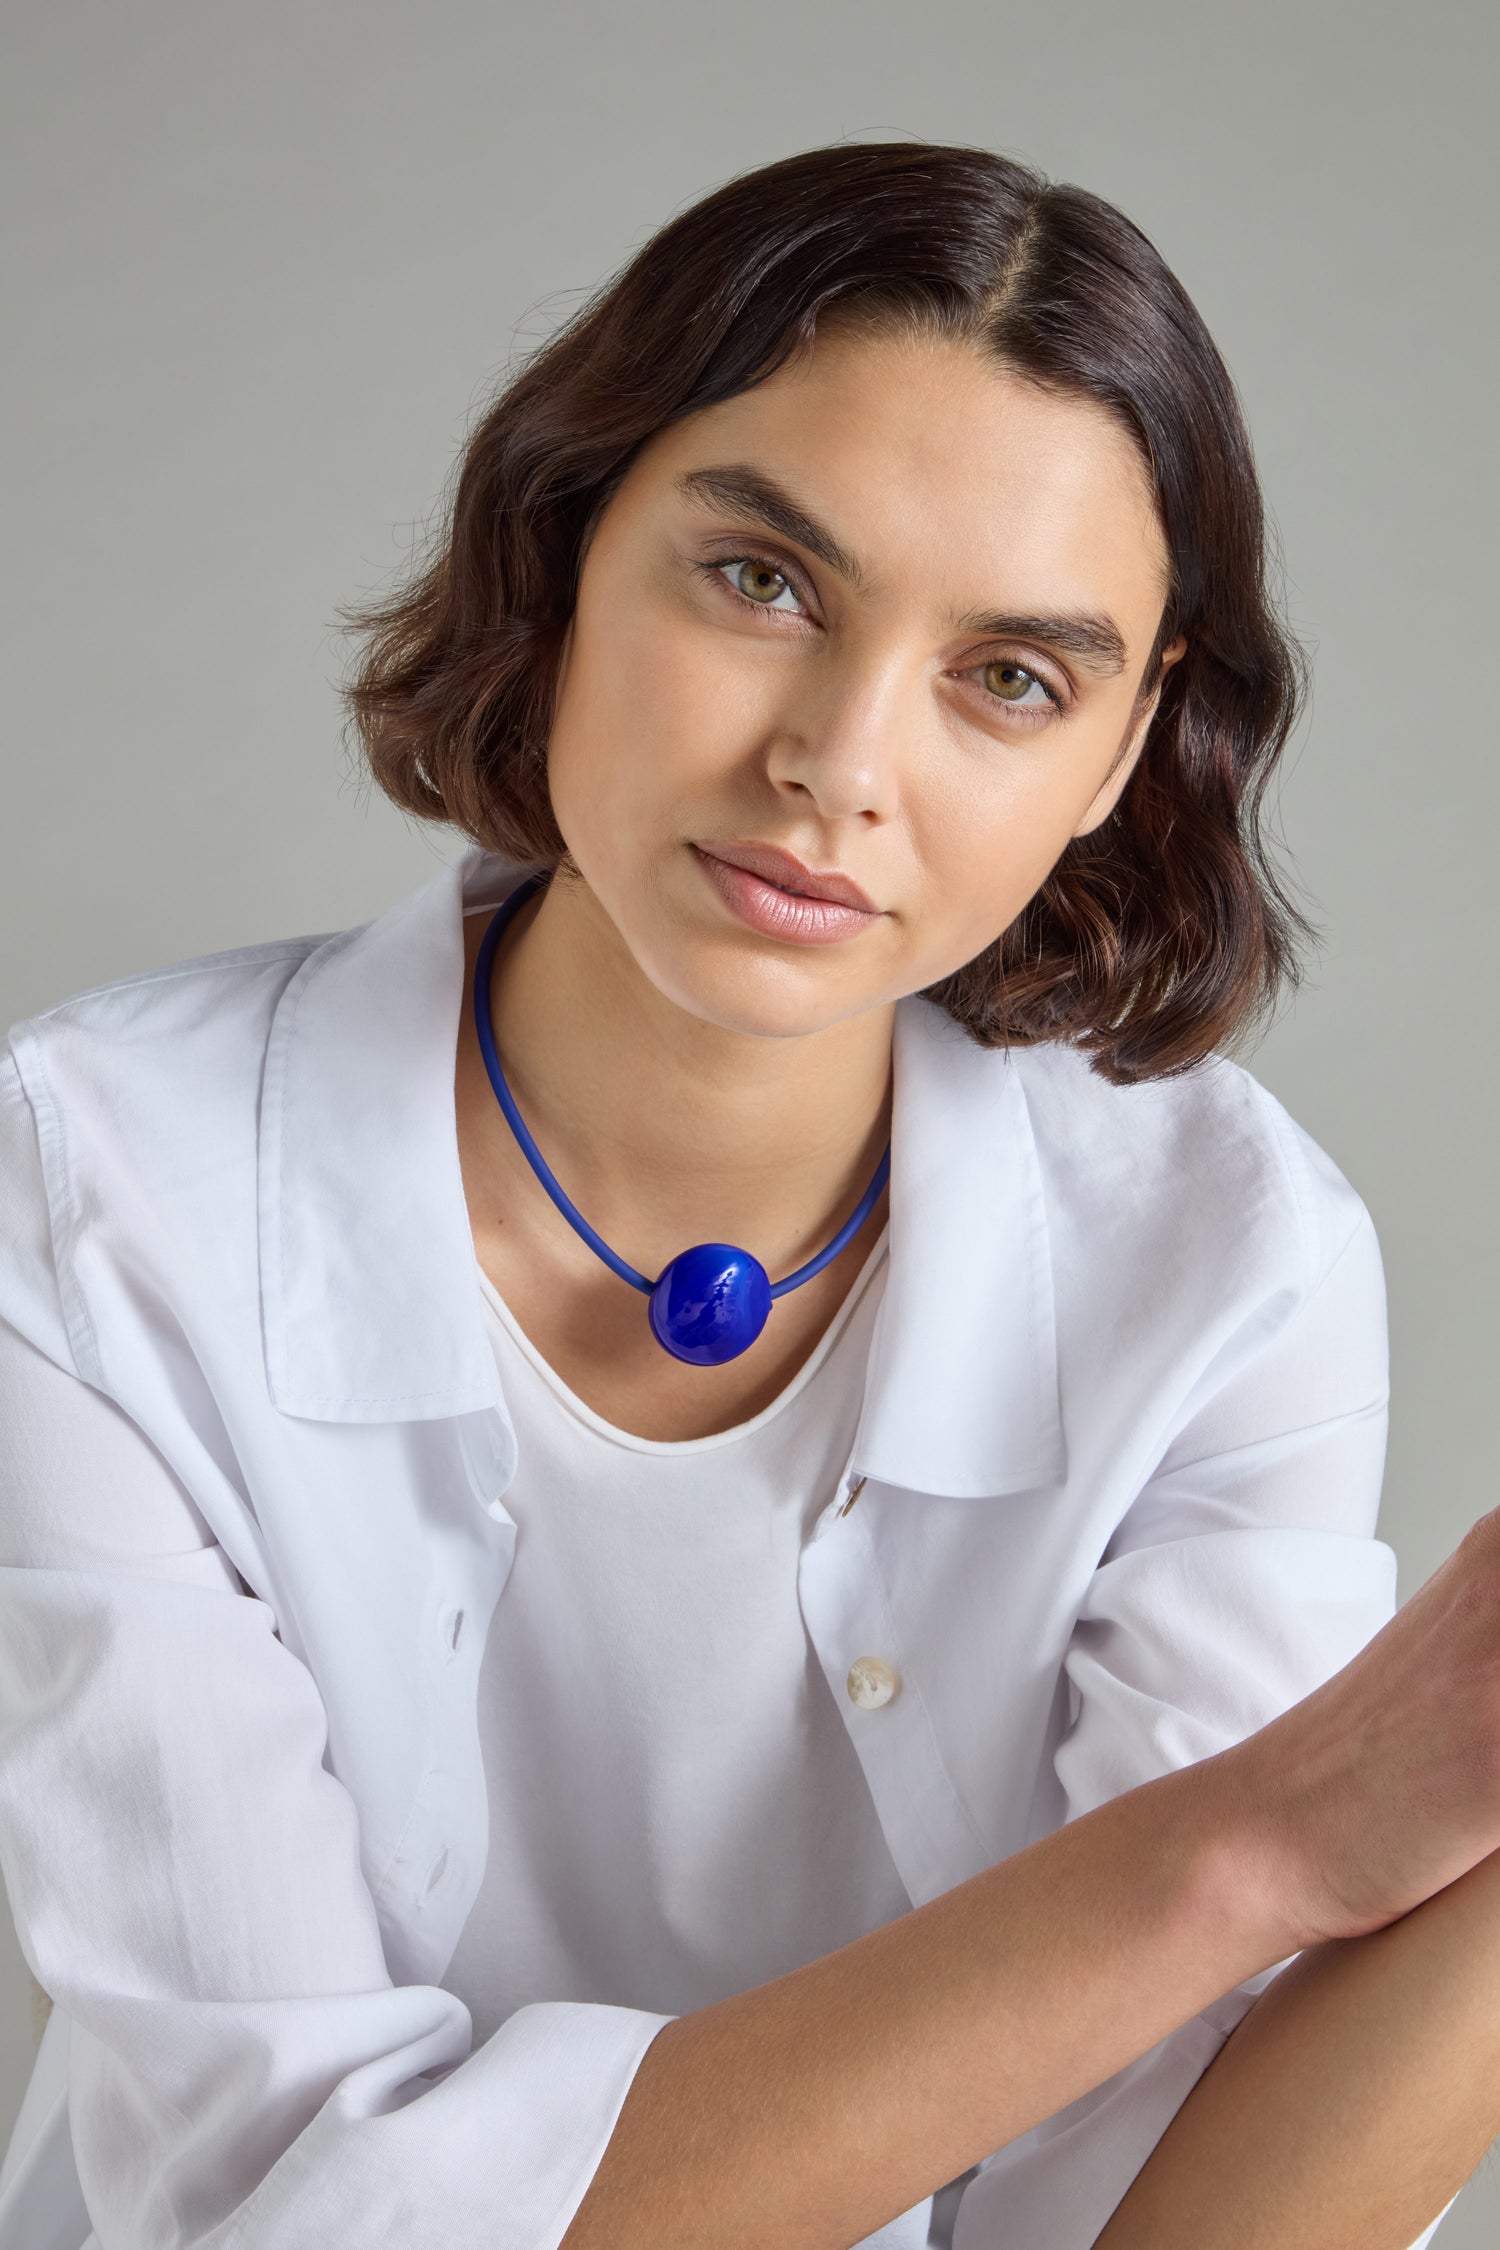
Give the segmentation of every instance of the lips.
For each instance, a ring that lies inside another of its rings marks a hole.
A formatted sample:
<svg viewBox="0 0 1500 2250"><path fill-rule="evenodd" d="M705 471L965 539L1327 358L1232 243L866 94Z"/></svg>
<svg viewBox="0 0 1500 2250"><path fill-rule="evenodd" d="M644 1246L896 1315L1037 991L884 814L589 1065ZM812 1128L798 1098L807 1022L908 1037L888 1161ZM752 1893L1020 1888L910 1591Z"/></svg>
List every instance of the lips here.
<svg viewBox="0 0 1500 2250"><path fill-rule="evenodd" d="M811 869L791 853L769 844L704 838L694 847L702 853L748 872L792 894L823 901L873 915L881 911L865 891L849 877L839 871Z"/></svg>

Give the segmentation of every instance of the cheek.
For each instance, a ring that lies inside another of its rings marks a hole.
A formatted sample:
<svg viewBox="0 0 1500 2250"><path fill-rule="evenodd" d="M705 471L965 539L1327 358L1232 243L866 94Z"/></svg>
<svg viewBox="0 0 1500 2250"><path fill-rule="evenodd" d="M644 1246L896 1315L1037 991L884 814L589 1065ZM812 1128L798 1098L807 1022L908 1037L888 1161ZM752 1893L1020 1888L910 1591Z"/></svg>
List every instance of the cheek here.
<svg viewBox="0 0 1500 2250"><path fill-rule="evenodd" d="M660 801L725 773L756 739L764 714L765 667L735 666L723 636L708 632L680 609L646 601L623 615L611 607L578 619L572 657L554 720L551 759L555 791L602 793L614 802Z"/></svg>
<svg viewBox="0 0 1500 2250"><path fill-rule="evenodd" d="M973 958L1009 926L1045 880L1072 833L1075 792L1061 789L1055 779L1025 775L1012 769L984 777L968 773L957 786L924 790L914 813L915 841L927 904L923 916L924 936L943 959L939 975Z"/></svg>

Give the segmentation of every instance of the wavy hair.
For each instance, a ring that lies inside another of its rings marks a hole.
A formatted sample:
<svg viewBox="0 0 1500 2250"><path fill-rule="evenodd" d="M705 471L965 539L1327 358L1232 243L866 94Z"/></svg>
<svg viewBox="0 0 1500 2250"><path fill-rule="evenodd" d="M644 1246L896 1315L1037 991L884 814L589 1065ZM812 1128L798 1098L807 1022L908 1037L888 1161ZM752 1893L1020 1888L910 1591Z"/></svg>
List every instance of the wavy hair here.
<svg viewBox="0 0 1500 2250"><path fill-rule="evenodd" d="M1103 405L1131 432L1150 475L1171 565L1164 617L1138 690L1142 700L1159 684L1161 651L1181 632L1187 651L1166 673L1144 748L1109 820L1069 842L1033 897L991 946L925 991L982 1046L1068 1041L1116 1084L1169 1076L1241 1038L1300 977L1296 947L1317 934L1282 887L1261 828L1265 790L1301 705L1306 665L1270 598L1265 510L1232 379L1192 302L1144 233L1104 199L983 148L901 142L831 145L736 176L669 222L499 390L466 441L438 537L394 595L341 613L363 641L343 693L373 780L398 807L513 859L557 865L567 854L547 792L547 746L558 659L590 534L640 446L665 425L747 390L812 343L823 314L959 337L1030 379Z"/></svg>

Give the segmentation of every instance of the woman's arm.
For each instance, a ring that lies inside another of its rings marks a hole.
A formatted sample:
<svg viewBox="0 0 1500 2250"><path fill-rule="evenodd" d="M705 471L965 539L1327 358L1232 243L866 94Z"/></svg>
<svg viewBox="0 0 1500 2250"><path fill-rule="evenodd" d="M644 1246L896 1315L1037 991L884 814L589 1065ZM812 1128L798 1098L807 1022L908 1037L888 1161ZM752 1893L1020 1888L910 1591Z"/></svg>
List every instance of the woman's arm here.
<svg viewBox="0 0 1500 2250"><path fill-rule="evenodd" d="M1500 2128L1500 1852L1406 1915L1373 1935L1327 1943L1303 1954L1272 1981L1197 2083L1097 2242L1105 2250L1295 2250L1405 2250L1459 2192Z"/></svg>
<svg viewBox="0 0 1500 2250"><path fill-rule="evenodd" d="M895 1922L795 1972L665 2025L647 2049L561 2250L765 2250L843 2250L1105 2079L1238 1983L1308 1947L1375 1934L1360 2038L1403 2021L1418 2078L1425 2047L1484 2021L1486 1992L1462 2018L1431 1997L1438 1966L1419 1941L1472 1900L1471 1915L1493 1898L1500 1833L1500 1511L1493 1512L1342 1671L1245 1742L1124 1793ZM1416 2205L1416 2226L1389 2239L1401 2250L1429 2223L1493 2131L1480 2098L1431 2166L1415 2157L1398 2208ZM1362 2115L1382 2107L1379 2053L1364 2055L1351 2099ZM1353 1945L1319 1953L1320 1978L1362 1955ZM1304 2203L1290 2196L1297 2250L1308 2241ZM1330 2236L1328 2250L1376 2250L1359 2235ZM1455 1886L1483 1862L1487 1870L1467 1892ZM1277 2000L1289 2008L1305 1969ZM1430 1923L1410 1912L1432 1900Z"/></svg>
<svg viewBox="0 0 1500 2250"><path fill-rule="evenodd" d="M766 2250L843 2250L1142 2053L1226 1989L1298 1950L1292 1897L1257 1884L1235 1846L1240 1809L1223 1762L1211 1759L1124 1794L924 1905L812 1964L671 2022L657 2034L638 2067L604 2156L563 2240L562 2250Z"/></svg>

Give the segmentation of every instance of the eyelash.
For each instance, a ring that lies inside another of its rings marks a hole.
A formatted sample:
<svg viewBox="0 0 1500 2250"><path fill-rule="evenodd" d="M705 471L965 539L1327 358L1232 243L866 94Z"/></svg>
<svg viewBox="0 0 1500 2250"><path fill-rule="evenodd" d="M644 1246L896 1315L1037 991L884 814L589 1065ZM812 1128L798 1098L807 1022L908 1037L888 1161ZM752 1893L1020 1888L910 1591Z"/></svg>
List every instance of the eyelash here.
<svg viewBox="0 0 1500 2250"><path fill-rule="evenodd" d="M751 562L766 564L785 580L801 601L808 597L797 572L768 554L744 550L712 557L697 566L706 577L713 577L741 607L755 612L787 615L786 611L771 611L770 606L753 602L721 575L730 565ZM1014 662L1015 668L1026 672L1048 699L1051 711L1006 704L1004 700L981 690L988 700L1027 723L1064 712L1066 706L1063 698L1040 673L1031 666L1014 659L990 658L981 665L969 669L982 671L992 664Z"/></svg>

